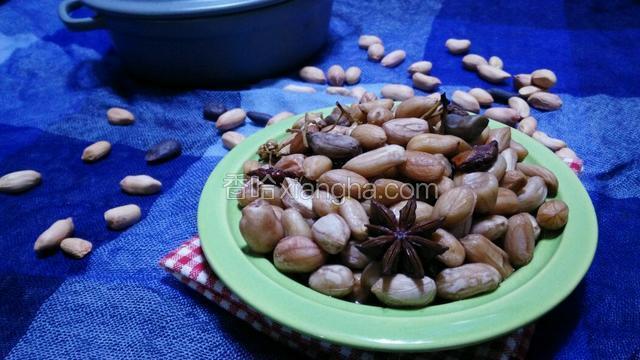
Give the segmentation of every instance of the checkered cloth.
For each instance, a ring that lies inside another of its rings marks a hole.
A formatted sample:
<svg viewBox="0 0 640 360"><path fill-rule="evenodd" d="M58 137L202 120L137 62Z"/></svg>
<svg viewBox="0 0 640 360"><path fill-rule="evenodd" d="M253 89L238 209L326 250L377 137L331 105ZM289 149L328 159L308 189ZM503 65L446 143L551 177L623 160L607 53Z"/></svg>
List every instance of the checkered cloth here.
<svg viewBox="0 0 640 360"><path fill-rule="evenodd" d="M371 359L384 358L386 354L369 352L337 345L301 334L272 320L258 312L231 292L212 270L207 263L202 250L199 237L195 236L184 243L161 259L160 265L179 280L238 318L250 324L253 328L290 347L304 353L313 358L338 358L354 360L359 359ZM396 354L394 358L403 358L438 360L473 359L481 360L508 359L525 359L535 325L530 325L517 330L511 334L482 344L461 349L438 352L417 354Z"/></svg>

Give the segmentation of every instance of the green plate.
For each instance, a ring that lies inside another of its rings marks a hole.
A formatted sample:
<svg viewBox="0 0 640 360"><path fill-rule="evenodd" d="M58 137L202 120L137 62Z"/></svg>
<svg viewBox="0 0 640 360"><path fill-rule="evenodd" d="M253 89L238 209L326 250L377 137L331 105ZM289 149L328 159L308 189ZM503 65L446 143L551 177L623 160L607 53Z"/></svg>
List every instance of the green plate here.
<svg viewBox="0 0 640 360"><path fill-rule="evenodd" d="M547 238L538 242L532 262L514 273L493 292L469 299L412 310L393 309L356 304L322 295L278 272L267 258L251 255L243 251L246 245L238 229L241 213L235 200L227 200L225 182L242 172L242 165L245 160L256 157L255 153L259 145L272 138L281 138L299 115L267 128L250 137L227 154L217 166L206 183L200 201L198 213L198 226L205 255L210 265L223 282L248 305L277 322L301 333L337 344L363 349L382 351L430 351L456 348L486 341L510 332L531 322L550 310L572 292L587 271L593 258L597 243L597 221L590 198L575 174L554 154L543 146L519 131L512 131L513 138L528 149L529 154L525 162L544 165L556 174L560 184L557 198L566 202L570 209L570 217L563 233L555 238ZM490 127L504 126L496 122L491 122ZM328 114L331 109L318 110Z"/></svg>

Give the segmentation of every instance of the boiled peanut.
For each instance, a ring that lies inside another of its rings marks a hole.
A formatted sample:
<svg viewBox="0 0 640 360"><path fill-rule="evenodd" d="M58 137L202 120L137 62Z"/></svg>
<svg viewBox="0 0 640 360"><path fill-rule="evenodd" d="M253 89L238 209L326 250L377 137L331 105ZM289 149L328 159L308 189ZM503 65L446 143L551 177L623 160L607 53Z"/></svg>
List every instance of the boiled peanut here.
<svg viewBox="0 0 640 360"><path fill-rule="evenodd" d="M499 154L494 163L487 171L489 173L494 175L498 181L499 183L504 176L504 175L507 169L507 164L504 157L503 156Z"/></svg>
<svg viewBox="0 0 640 360"><path fill-rule="evenodd" d="M309 286L313 289L328 296L339 297L343 297L351 293L354 284L354 280L352 271L346 267L341 265L324 265L314 272L309 278Z"/></svg>
<svg viewBox="0 0 640 360"><path fill-rule="evenodd" d="M380 43L374 43L368 47L367 52L368 58L373 61L380 61L384 55L385 51L384 46Z"/></svg>
<svg viewBox="0 0 640 360"><path fill-rule="evenodd" d="M284 230L271 205L263 199L257 199L242 209L242 216L239 226L244 239L251 250L257 253L267 253L272 251L278 242L284 235Z"/></svg>
<svg viewBox="0 0 640 360"><path fill-rule="evenodd" d="M450 157L467 150L471 150L471 146L465 141L458 137L451 135L446 135L426 133L424 134L418 134L411 139L406 146L407 150L421 151L433 154L442 154L445 156Z"/></svg>
<svg viewBox="0 0 640 360"><path fill-rule="evenodd" d="M312 202L312 210L319 216L323 216L327 215L331 213L338 213L340 200L328 192L321 190L317 190L313 193Z"/></svg>
<svg viewBox="0 0 640 360"><path fill-rule="evenodd" d="M221 115L216 122L216 128L221 131L225 131L230 130L239 126L245 123L246 113L243 109L239 108L235 108L227 111Z"/></svg>
<svg viewBox="0 0 640 360"><path fill-rule="evenodd" d="M436 77L427 75L422 73L417 73L417 72L412 75L413 86L419 89L430 92L440 86L442 83L440 79Z"/></svg>
<svg viewBox="0 0 640 360"><path fill-rule="evenodd" d="M403 50L396 50L389 53L382 58L381 63L383 66L388 67L395 67L402 63L406 57L406 52Z"/></svg>
<svg viewBox="0 0 640 360"><path fill-rule="evenodd" d="M351 136L359 142L363 149L368 150L378 148L384 145L387 141L387 137L384 129L379 126L371 124L361 124L356 126L351 133ZM384 109L386 111L390 111L385 109Z"/></svg>
<svg viewBox="0 0 640 360"><path fill-rule="evenodd" d="M471 228L470 233L483 235L483 236L492 241L495 241L501 237L505 234L507 230L508 220L506 217L498 215L490 215L479 219L473 223Z"/></svg>
<svg viewBox="0 0 640 360"><path fill-rule="evenodd" d="M501 69L495 67L488 64L479 64L476 68L480 77L484 80L493 83L500 83L511 77L511 75L505 71Z"/></svg>
<svg viewBox="0 0 640 360"><path fill-rule="evenodd" d="M558 95L542 91L531 94L527 99L528 103L535 108L541 110L551 111L556 110L562 107L563 103L561 99Z"/></svg>
<svg viewBox="0 0 640 360"><path fill-rule="evenodd" d="M404 163L407 159L404 148L398 145L389 145L380 148L368 151L349 160L342 168L355 172L367 178L377 176L382 174L388 169Z"/></svg>
<svg viewBox="0 0 640 360"><path fill-rule="evenodd" d="M498 143L498 151L501 152L508 148L510 144L511 138L511 132L510 128L506 127L502 127L500 128L490 129L488 138L484 143L489 143L494 140Z"/></svg>
<svg viewBox="0 0 640 360"><path fill-rule="evenodd" d="M332 254L336 254L343 250L347 243L351 234L349 226L345 220L340 215L331 213L320 218L315 222L311 228L313 238L320 247L328 253Z"/></svg>
<svg viewBox="0 0 640 360"><path fill-rule="evenodd" d="M150 176L146 175L131 175L121 179L120 186L123 191L129 194L136 195L147 195L154 194L160 191L162 187L162 183Z"/></svg>
<svg viewBox="0 0 640 360"><path fill-rule="evenodd" d="M500 186L504 188L508 189L516 193L517 193L525 186L527 182L527 178L521 171L517 170L510 170L506 171L504 176L500 182Z"/></svg>
<svg viewBox="0 0 640 360"><path fill-rule="evenodd" d="M452 96L452 102L458 105L465 110L476 113L480 112L480 104L475 97L464 91L456 90Z"/></svg>
<svg viewBox="0 0 640 360"><path fill-rule="evenodd" d="M509 107L515 110L520 117L523 118L530 116L530 108L527 102L523 99L519 97L511 97L513 98L509 98L508 103Z"/></svg>
<svg viewBox="0 0 640 360"><path fill-rule="evenodd" d="M434 206L433 218L444 217L444 221L443 226L448 227L453 226L464 220L472 214L476 204L476 200L477 196L473 190L467 186L461 186L452 189L441 195L437 200Z"/></svg>
<svg viewBox="0 0 640 360"><path fill-rule="evenodd" d="M486 110L484 115L492 119L510 126L516 124L521 118L516 111L510 108L504 108L494 107Z"/></svg>
<svg viewBox="0 0 640 360"><path fill-rule="evenodd" d="M471 45L471 41L467 39L459 39L451 38L446 41L445 45L451 54L461 54L466 53L469 49Z"/></svg>
<svg viewBox="0 0 640 360"><path fill-rule="evenodd" d="M357 83L361 80L360 79L362 72L360 68L356 66L350 66L345 72L345 80L347 84L352 85ZM357 96L358 100L359 100L360 96ZM356 89L352 89L353 92Z"/></svg>
<svg viewBox="0 0 640 360"><path fill-rule="evenodd" d="M286 178L282 183L283 194L282 192L282 203L288 208L293 208L300 212L301 215L306 218L313 218L315 215L312 208L312 196L306 193L304 187L298 180L291 178Z"/></svg>
<svg viewBox="0 0 640 360"><path fill-rule="evenodd" d="M567 144L563 140L550 137L545 133L541 131L535 131L532 135L533 138L544 145L552 151L556 151L562 148L566 147Z"/></svg>
<svg viewBox="0 0 640 360"><path fill-rule="evenodd" d="M543 166L539 165L530 164L522 163L517 163L517 169L525 175L530 177L534 176L538 176L542 178L548 190L549 196L555 196L559 187L559 183L557 178L554 173L549 170Z"/></svg>
<svg viewBox="0 0 640 360"><path fill-rule="evenodd" d="M519 89L523 87L531 85L531 75L529 74L516 74L518 75L514 75L513 80L515 89Z"/></svg>
<svg viewBox="0 0 640 360"><path fill-rule="evenodd" d="M410 179L427 183L438 181L444 174L446 169L440 158L432 154L417 151L405 150L406 161L398 167L401 173Z"/></svg>
<svg viewBox="0 0 640 360"><path fill-rule="evenodd" d="M487 172L475 172L471 173L467 173L455 180L457 184L468 187L476 193L476 201L475 210L477 213L484 214L491 213L496 205L498 193L498 182L495 176Z"/></svg>
<svg viewBox="0 0 640 360"><path fill-rule="evenodd" d="M405 85L397 84L389 84L381 87L381 93L383 97L397 101L405 100L414 96L414 90L410 87Z"/></svg>
<svg viewBox="0 0 640 360"><path fill-rule="evenodd" d="M479 88L474 88L468 91L468 93L476 99L480 105L484 107L491 106L494 100L490 93L489 94L486 90Z"/></svg>
<svg viewBox="0 0 640 360"><path fill-rule="evenodd" d="M519 206L518 198L516 193L506 188L498 188L498 193L495 206L492 212L496 214L509 216L515 213L519 210Z"/></svg>
<svg viewBox="0 0 640 360"><path fill-rule="evenodd" d="M415 96L403 101L399 104L395 110L395 118L420 118L428 112L438 105L439 100L439 96Z"/></svg>
<svg viewBox="0 0 640 360"><path fill-rule="evenodd" d="M245 140L245 136L237 132L233 131L226 131L221 137L222 143L225 148L230 150L232 149L243 141Z"/></svg>
<svg viewBox="0 0 640 360"><path fill-rule="evenodd" d="M510 149L512 148L508 148L503 151L502 151L500 155L505 161L506 165L506 169L507 171L511 171L516 170L516 168L518 161L518 157L515 151L516 150Z"/></svg>
<svg viewBox="0 0 640 360"><path fill-rule="evenodd" d="M293 235L304 236L310 238L312 237L312 233L311 228L302 215L295 209L289 208L290 209L285 209L281 217L281 221L285 236L295 236Z"/></svg>
<svg viewBox="0 0 640 360"><path fill-rule="evenodd" d="M314 83L323 84L327 81L324 72L320 68L312 66L305 66L299 71L299 75L304 81Z"/></svg>
<svg viewBox="0 0 640 360"><path fill-rule="evenodd" d="M378 107L373 109L367 113L367 122L372 125L381 126L386 122L393 119L393 113L389 109L382 107ZM386 139L386 133L385 135L385 141Z"/></svg>
<svg viewBox="0 0 640 360"><path fill-rule="evenodd" d="M108 109L107 113L108 123L115 125L128 125L132 124L135 120L135 116L128 110L116 107Z"/></svg>
<svg viewBox="0 0 640 360"><path fill-rule="evenodd" d="M368 234L366 225L369 224L369 218L360 202L350 197L344 197L339 207L339 214L345 221L349 227L352 237L357 240L363 240L367 238Z"/></svg>
<svg viewBox="0 0 640 360"><path fill-rule="evenodd" d="M141 216L141 210L139 206L134 204L130 204L117 207L107 210L104 214L104 218L109 228L116 230L121 230L127 228L136 223L140 220Z"/></svg>
<svg viewBox="0 0 640 360"><path fill-rule="evenodd" d="M27 191L38 185L41 181L42 177L40 173L36 171L32 170L22 170L6 174L0 178L0 192L9 193L19 193Z"/></svg>
<svg viewBox="0 0 640 360"><path fill-rule="evenodd" d="M353 269L363 269L371 262L370 258L359 250L355 241L350 241L341 253L341 259L345 265Z"/></svg>
<svg viewBox="0 0 640 360"><path fill-rule="evenodd" d="M374 35L366 35L366 34L360 36L358 42L359 47L363 49L368 49L371 45L376 44L382 44L382 41L378 36Z"/></svg>
<svg viewBox="0 0 640 360"><path fill-rule="evenodd" d="M110 152L112 145L107 141L98 141L88 146L84 149L82 154L81 159L86 162L94 162L99 160L105 157Z"/></svg>
<svg viewBox="0 0 640 360"><path fill-rule="evenodd" d="M496 268L503 278L507 278L514 270L510 263L508 254L484 236L477 234L470 234L461 239L460 240L465 250L467 261L474 262L484 263Z"/></svg>
<svg viewBox="0 0 640 360"><path fill-rule="evenodd" d="M451 300L458 300L468 298L478 294L491 291L496 289L503 278L496 269L489 265L482 263L472 263L457 267L446 269L439 273L436 278L437 292L440 297Z"/></svg>
<svg viewBox="0 0 640 360"><path fill-rule="evenodd" d="M523 146L519 143L512 139L510 142L510 148L514 150L516 152L517 158L518 161L522 161L526 158L528 154L528 150Z"/></svg>
<svg viewBox="0 0 640 360"><path fill-rule="evenodd" d="M361 198L370 187L369 182L363 177L355 172L343 169L334 169L322 174L317 180L318 187L319 189L331 192L334 196L350 196L356 198Z"/></svg>
<svg viewBox="0 0 640 360"><path fill-rule="evenodd" d="M481 65L488 64L487 60L483 57L479 55L475 54L468 54L463 57L462 60L463 67L468 70L475 71L476 71L478 66Z"/></svg>
<svg viewBox="0 0 640 360"><path fill-rule="evenodd" d="M452 267L460 266L464 262L465 256L464 246L452 235L444 229L438 229L432 234L431 239L439 244L448 248L443 254L437 256L437 259L447 266Z"/></svg>
<svg viewBox="0 0 640 360"><path fill-rule="evenodd" d="M429 126L426 121L418 118L398 118L385 122L382 126L387 136L387 140L389 144L405 145L416 135L428 132Z"/></svg>
<svg viewBox="0 0 640 360"><path fill-rule="evenodd" d="M533 229L531 223L525 214L519 214L509 217L507 231L505 235L504 246L506 252L509 256L510 263L518 267L526 265L532 260L535 243L535 239Z"/></svg>
<svg viewBox="0 0 640 360"><path fill-rule="evenodd" d="M568 214L569 212L566 203L560 200L549 200L540 206L537 213L536 219L539 225L545 229L550 230L557 230L563 228L566 224L568 220Z"/></svg>
<svg viewBox="0 0 640 360"><path fill-rule="evenodd" d="M495 67L499 69L503 69L504 65L504 64L501 58L497 56L491 56L488 61L488 64Z"/></svg>
<svg viewBox="0 0 640 360"><path fill-rule="evenodd" d="M518 130L530 136L532 136L535 131L536 131L537 127L537 121L534 117L530 116L528 116L521 120L518 124Z"/></svg>
<svg viewBox="0 0 640 360"><path fill-rule="evenodd" d="M403 200L410 199L413 195L412 187L407 184L397 180L381 178L376 180L373 184L375 193L375 199L387 206L389 206Z"/></svg>
<svg viewBox="0 0 640 360"><path fill-rule="evenodd" d="M80 259L86 256L92 249L92 243L86 240L79 238L64 238L60 243L60 248L67 254L76 259Z"/></svg>
<svg viewBox="0 0 640 360"><path fill-rule="evenodd" d="M540 69L531 73L531 83L534 85L544 89L548 89L554 86L557 82L557 78L554 72L550 70L546 69Z"/></svg>
<svg viewBox="0 0 640 360"><path fill-rule="evenodd" d="M305 158L302 164L304 175L307 178L311 180L315 180L323 174L328 171L332 169L333 164L330 158L326 156L322 155L314 155Z"/></svg>
<svg viewBox="0 0 640 360"><path fill-rule="evenodd" d="M530 85L526 86L524 86L518 89L518 94L522 97L526 99L533 94L542 91L542 89L536 86Z"/></svg>
<svg viewBox="0 0 640 360"><path fill-rule="evenodd" d="M529 212L538 208L544 201L547 196L548 191L544 181L541 177L538 176L528 177L527 183L520 191L518 194L519 211L524 212Z"/></svg>
<svg viewBox="0 0 640 360"><path fill-rule="evenodd" d="M327 74L327 79L329 83L330 84L334 86L342 86L345 81L346 77L346 75L344 69L339 65L333 65L328 69Z"/></svg>
<svg viewBox="0 0 640 360"><path fill-rule="evenodd" d="M291 236L286 237L279 241L273 252L273 258L275 267L279 270L284 272L299 273L306 273L311 272L323 265L326 259L326 253L312 240L302 236Z"/></svg>
<svg viewBox="0 0 640 360"><path fill-rule="evenodd" d="M384 304L395 307L409 307L426 306L434 300L436 293L436 286L434 281L430 278L426 276L420 279L414 279L402 274L397 274L392 276L386 276L381 278L372 286L371 290L378 299Z"/></svg>
<svg viewBox="0 0 640 360"><path fill-rule="evenodd" d="M39 236L34 244L34 252L43 252L55 249L59 246L62 240L71 236L75 228L72 217L59 220L55 222L46 230L41 234Z"/></svg>
<svg viewBox="0 0 640 360"><path fill-rule="evenodd" d="M432 67L432 63L428 61L419 61L410 65L408 69L409 74L412 75L415 73L420 73L427 74L431 71Z"/></svg>

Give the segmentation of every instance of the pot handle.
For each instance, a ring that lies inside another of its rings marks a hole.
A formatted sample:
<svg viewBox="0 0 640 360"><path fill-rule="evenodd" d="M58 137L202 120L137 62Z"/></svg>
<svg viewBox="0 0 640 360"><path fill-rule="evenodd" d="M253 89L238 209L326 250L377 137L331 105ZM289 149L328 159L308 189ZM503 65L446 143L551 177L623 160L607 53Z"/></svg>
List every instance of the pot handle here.
<svg viewBox="0 0 640 360"><path fill-rule="evenodd" d="M71 15L72 12L80 8L84 5L82 0L63 0L58 7L58 14L63 23L72 31L84 31L97 29L103 27L102 21L96 17L74 18Z"/></svg>

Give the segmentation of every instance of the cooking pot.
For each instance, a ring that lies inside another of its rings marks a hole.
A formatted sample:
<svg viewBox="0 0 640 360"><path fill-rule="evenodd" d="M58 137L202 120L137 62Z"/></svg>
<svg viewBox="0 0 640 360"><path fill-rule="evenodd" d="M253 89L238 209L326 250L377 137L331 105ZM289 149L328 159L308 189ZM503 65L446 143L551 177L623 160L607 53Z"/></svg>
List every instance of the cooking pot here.
<svg viewBox="0 0 640 360"><path fill-rule="evenodd" d="M179 85L194 85L214 87L220 84L243 83L265 78L299 65L322 47L326 40L332 5L332 0L63 0L59 6L59 17L71 31L105 29L110 33L113 44L125 67L135 75L151 81ZM71 12L83 7L91 9L96 15L82 18L72 17Z"/></svg>

